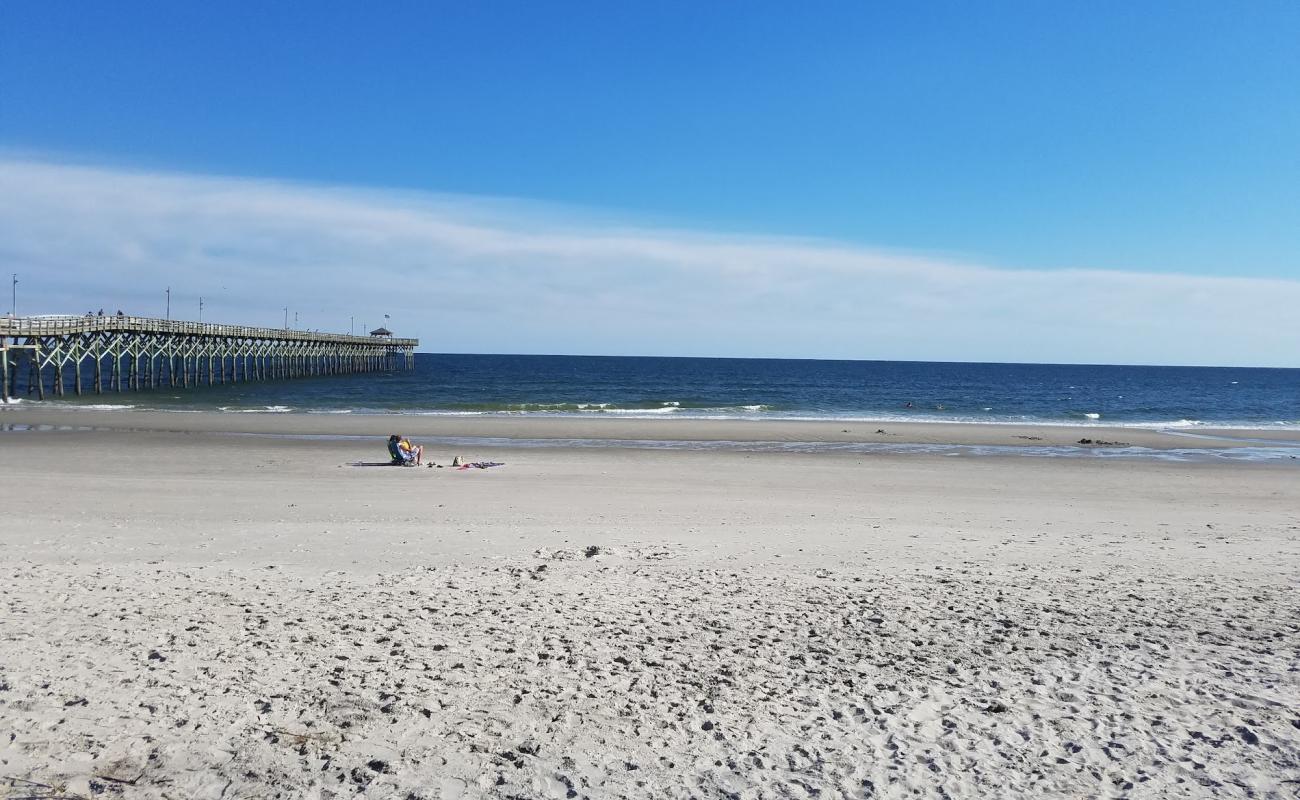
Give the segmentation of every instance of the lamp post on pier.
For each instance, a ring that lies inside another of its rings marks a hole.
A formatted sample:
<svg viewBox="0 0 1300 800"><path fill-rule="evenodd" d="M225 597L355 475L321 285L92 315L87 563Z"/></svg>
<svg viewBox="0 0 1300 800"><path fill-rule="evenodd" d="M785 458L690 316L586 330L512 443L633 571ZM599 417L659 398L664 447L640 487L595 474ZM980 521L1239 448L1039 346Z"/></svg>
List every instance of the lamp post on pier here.
<svg viewBox="0 0 1300 800"><path fill-rule="evenodd" d="M18 283L17 275L15 272L12 277L12 283L11 316L16 318L16 287Z"/></svg>
<svg viewBox="0 0 1300 800"><path fill-rule="evenodd" d="M199 298L199 310L198 321L202 324L204 304L204 299L201 295Z"/></svg>
<svg viewBox="0 0 1300 800"><path fill-rule="evenodd" d="M167 287L166 292L166 319L170 321L170 287Z"/></svg>

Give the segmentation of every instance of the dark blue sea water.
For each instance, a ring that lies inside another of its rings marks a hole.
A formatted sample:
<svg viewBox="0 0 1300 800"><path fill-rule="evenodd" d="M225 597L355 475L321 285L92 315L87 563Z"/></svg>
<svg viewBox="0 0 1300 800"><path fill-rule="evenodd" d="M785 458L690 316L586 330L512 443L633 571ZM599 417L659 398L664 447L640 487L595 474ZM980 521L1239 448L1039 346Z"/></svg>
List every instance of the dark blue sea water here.
<svg viewBox="0 0 1300 800"><path fill-rule="evenodd" d="M1154 367L752 359L419 354L413 371L177 390L165 389L52 401L58 404L133 406L142 409L269 412L643 416L1013 422L1191 427L1202 425L1300 428L1300 369Z"/></svg>

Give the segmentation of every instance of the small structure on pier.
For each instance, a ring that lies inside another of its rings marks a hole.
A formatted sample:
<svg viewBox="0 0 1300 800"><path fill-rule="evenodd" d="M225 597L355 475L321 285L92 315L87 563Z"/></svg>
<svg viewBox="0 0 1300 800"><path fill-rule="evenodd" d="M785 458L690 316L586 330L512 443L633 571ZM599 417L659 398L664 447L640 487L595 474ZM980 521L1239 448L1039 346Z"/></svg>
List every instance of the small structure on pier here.
<svg viewBox="0 0 1300 800"><path fill-rule="evenodd" d="M179 321L125 316L0 317L0 399L17 396L19 374L25 370L25 392L44 400L47 388L55 397L67 394L69 382L73 393L115 391L221 383L411 369L418 340L381 336L363 336Z"/></svg>

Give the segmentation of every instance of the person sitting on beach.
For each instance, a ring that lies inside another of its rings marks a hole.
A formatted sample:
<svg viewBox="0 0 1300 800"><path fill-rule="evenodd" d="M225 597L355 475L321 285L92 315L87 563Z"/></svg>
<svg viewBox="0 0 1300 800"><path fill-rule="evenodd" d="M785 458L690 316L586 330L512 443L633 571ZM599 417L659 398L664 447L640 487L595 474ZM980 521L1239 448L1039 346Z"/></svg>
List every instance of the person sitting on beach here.
<svg viewBox="0 0 1300 800"><path fill-rule="evenodd" d="M422 465L423 446L413 444L410 440L400 437L399 448L404 454L408 461L413 458L416 466Z"/></svg>
<svg viewBox="0 0 1300 800"><path fill-rule="evenodd" d="M409 450L404 450L401 446L402 438L398 435L394 434L389 437L387 445L394 465L413 465L413 461L414 457Z"/></svg>
<svg viewBox="0 0 1300 800"><path fill-rule="evenodd" d="M395 464L420 466L422 459L423 447L412 443L400 435L394 434L389 437L388 448Z"/></svg>

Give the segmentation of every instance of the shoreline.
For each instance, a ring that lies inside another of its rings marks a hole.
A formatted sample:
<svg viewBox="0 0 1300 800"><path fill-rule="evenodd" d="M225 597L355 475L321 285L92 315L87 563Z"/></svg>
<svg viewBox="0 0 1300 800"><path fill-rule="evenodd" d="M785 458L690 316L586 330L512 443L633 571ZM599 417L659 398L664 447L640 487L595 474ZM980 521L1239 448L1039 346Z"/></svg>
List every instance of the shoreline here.
<svg viewBox="0 0 1300 800"><path fill-rule="evenodd" d="M598 418L548 417L357 415L348 414L187 412L0 407L0 428L23 426L35 429L247 434L318 437L385 436L395 431L411 437L529 440L586 440L724 443L782 443L943 446L1017 448L1079 448L1081 439L1091 440L1094 449L1130 447L1161 451L1180 450L1218 450L1267 446L1300 448L1300 430L1257 428L1205 428L1170 430L1093 425L939 422L880 422L831 420Z"/></svg>

